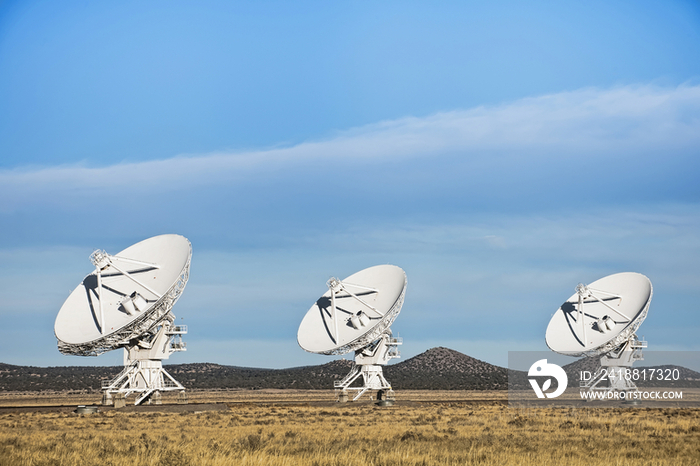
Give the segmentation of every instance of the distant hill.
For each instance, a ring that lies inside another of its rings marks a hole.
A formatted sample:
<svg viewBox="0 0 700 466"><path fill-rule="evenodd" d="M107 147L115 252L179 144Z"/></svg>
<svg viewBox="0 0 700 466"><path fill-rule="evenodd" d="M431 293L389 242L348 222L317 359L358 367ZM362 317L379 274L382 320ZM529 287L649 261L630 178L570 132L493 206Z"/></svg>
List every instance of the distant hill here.
<svg viewBox="0 0 700 466"><path fill-rule="evenodd" d="M194 389L235 388L250 389L273 388L300 389L328 389L333 387L333 382L341 379L351 370L353 360L334 360L323 365L298 367L285 369L269 369L251 368L205 363L170 365L165 366L167 371L187 388ZM394 387L408 389L461 389L494 390L507 389L507 369L492 365L450 349L440 347L431 349L417 356L384 368L385 376ZM17 366L0 363L0 391L81 390L100 391L101 380L115 377L123 367L52 367L48 368Z"/></svg>
<svg viewBox="0 0 700 466"><path fill-rule="evenodd" d="M332 388L334 380L340 380L349 372L353 361L345 360L334 360L326 364L315 366L307 366L284 369L269 369L249 368L205 363L174 365L166 366L166 370L177 380L188 388L206 389L211 388L240 388L249 389L272 388L303 389L315 389Z"/></svg>
<svg viewBox="0 0 700 466"><path fill-rule="evenodd" d="M342 379L349 371L353 361L337 360L318 366L309 366L286 369L265 369L228 366L210 363L202 363L171 365L164 366L167 371L188 389L206 389L235 388L250 389L273 388L316 389L333 388L333 381ZM0 363L0 391L30 391L57 390L100 391L102 379L111 379L120 373L124 367L119 366L97 367L82 367L74 366L41 368L43 367L17 366Z"/></svg>
<svg viewBox="0 0 700 466"><path fill-rule="evenodd" d="M259 389L266 388L289 389L332 389L334 381L342 379L351 369L353 360L332 360L324 365L307 366L284 369L269 369L251 368L205 363L167 365L165 369L188 389ZM409 359L383 368L385 376L395 389L474 390L506 390L508 386L508 369L490 364L445 347L436 347ZM37 367L17 366L0 363L0 391L78 390L83 391L100 391L102 379L111 379L122 370L122 366L96 367ZM698 386L700 373L676 366L667 367L679 369L681 380L672 384L666 383L662 385L679 387ZM582 370L594 371L597 366L597 359L591 360L582 359L564 367L571 380L578 380L578 372ZM528 389L530 386L525 372L511 371L511 387Z"/></svg>
<svg viewBox="0 0 700 466"><path fill-rule="evenodd" d="M400 387L406 389L437 389L502 390L508 389L508 370L471 357L457 351L438 346L405 361L388 366L384 370L385 376L394 387Z"/></svg>
<svg viewBox="0 0 700 466"><path fill-rule="evenodd" d="M82 367L78 366L46 367L18 366L0 363L0 391L31 391L54 390L100 390L102 378L113 378L124 368L120 367Z"/></svg>

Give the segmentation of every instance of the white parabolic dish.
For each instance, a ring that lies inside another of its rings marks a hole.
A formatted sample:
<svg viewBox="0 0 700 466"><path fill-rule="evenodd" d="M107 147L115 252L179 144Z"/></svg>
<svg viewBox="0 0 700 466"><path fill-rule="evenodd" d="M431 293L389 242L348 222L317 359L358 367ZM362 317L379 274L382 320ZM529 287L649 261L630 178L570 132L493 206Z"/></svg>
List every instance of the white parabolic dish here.
<svg viewBox="0 0 700 466"><path fill-rule="evenodd" d="M98 288L98 279L96 271L88 275L69 296L58 313L54 328L61 352L69 354L94 355L122 346L130 340L139 336L162 319L179 297L188 279L192 251L190 241L179 235L170 234L153 237L140 242L110 257L112 263L101 270L101 292ZM131 307L127 309L122 303L136 291L143 299L141 309ZM127 272L133 280L115 268Z"/></svg>
<svg viewBox="0 0 700 466"><path fill-rule="evenodd" d="M653 293L652 284L646 276L638 273L627 272L606 276L586 286L596 298L589 296L583 299L583 318L579 312L579 292L572 295L553 315L546 332L546 342L549 348L558 353L573 356L593 356L605 354L621 345L636 331L646 317ZM600 328L602 322L606 322L609 328Z"/></svg>
<svg viewBox="0 0 700 466"><path fill-rule="evenodd" d="M407 281L406 274L401 268L391 265L379 265L362 270L341 281L343 285L365 303L364 304L344 290L335 295L336 314L337 322L334 322L330 289L312 305L300 324L297 337L299 345L308 352L332 355L343 354L362 348L374 341L391 325L400 311L404 300ZM360 314L362 319L362 324L353 325L351 318Z"/></svg>

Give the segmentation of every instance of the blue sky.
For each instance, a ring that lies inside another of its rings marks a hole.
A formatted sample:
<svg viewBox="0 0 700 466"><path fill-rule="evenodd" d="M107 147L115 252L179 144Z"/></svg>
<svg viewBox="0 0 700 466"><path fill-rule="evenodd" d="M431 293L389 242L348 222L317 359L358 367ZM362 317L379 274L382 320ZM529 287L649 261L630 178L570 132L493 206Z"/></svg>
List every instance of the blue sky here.
<svg viewBox="0 0 700 466"><path fill-rule="evenodd" d="M694 2L491 2L487 3L365 2L48 2L0 2L0 336L0 362L46 365L121 364L119 350L92 359L58 354L52 328L56 314L71 289L93 268L87 257L97 247L113 253L150 236L174 232L188 237L194 248L190 282L173 312L189 326L188 352L174 355L169 362L214 362L244 366L283 367L328 362L328 357L306 353L295 343L298 323L332 276L344 277L373 264L392 263L405 269L409 283L404 309L392 328L404 338L403 358L444 345L495 364L507 365L507 351L545 350L544 333L550 316L578 284L621 271L638 271L653 280L654 296L649 316L639 331L656 350L699 350L700 226L700 7Z"/></svg>

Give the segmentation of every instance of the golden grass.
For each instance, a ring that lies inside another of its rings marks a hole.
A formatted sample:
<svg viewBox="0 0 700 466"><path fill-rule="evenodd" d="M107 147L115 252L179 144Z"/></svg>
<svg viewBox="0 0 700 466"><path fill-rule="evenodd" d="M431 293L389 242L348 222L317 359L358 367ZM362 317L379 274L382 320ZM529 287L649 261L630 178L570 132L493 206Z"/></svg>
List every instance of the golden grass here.
<svg viewBox="0 0 700 466"><path fill-rule="evenodd" d="M371 404L338 404L323 406L234 403L229 410L195 413L128 412L110 409L98 414L81 416L62 412L28 412L0 414L0 464L4 466L57 465L272 465L470 465L655 465L694 466L700 464L700 409L602 409L578 408L521 409L456 401L448 403L426 403L379 408Z"/></svg>

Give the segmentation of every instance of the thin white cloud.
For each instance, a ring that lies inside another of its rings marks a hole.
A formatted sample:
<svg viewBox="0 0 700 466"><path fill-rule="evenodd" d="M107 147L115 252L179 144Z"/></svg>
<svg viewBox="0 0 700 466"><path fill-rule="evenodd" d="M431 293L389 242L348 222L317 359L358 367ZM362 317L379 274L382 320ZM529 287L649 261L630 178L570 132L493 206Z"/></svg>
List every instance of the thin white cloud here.
<svg viewBox="0 0 700 466"><path fill-rule="evenodd" d="M290 147L231 154L219 153L196 156L180 156L165 160L147 161L102 167L64 166L37 168L21 168L0 171L0 212L12 212L25 205L57 198L75 199L91 193L150 192L154 190L177 190L229 181L246 176L252 171L263 172L271 167L287 167L296 162L334 158L338 160L407 159L418 157L434 157L446 154L468 154L472 159L502 157L506 168L508 159L540 161L553 158L586 156L587 162L596 157L622 157L639 152L668 156L675 151L700 148L700 86L683 85L675 88L662 88L651 86L628 86L605 90L585 89L524 99L497 107L483 107L441 113L422 118L411 117L369 125L339 133L330 139L305 143Z"/></svg>

